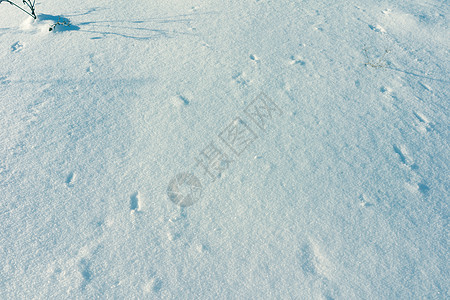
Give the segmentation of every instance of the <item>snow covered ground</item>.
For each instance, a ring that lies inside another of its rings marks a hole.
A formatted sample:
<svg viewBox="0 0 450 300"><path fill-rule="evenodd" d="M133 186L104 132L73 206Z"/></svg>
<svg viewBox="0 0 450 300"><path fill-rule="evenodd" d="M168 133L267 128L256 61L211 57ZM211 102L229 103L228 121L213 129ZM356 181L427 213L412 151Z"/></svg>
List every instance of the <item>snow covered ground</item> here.
<svg viewBox="0 0 450 300"><path fill-rule="evenodd" d="M392 1L333 1L241 0L73 1L56 0L36 2L37 22L5 2L0 5L0 299L449 299L448 251L450 48L449 27L450 7L446 1L428 0ZM182 201L191 206L181 207L172 202ZM215 179L203 170L205 162Z"/></svg>

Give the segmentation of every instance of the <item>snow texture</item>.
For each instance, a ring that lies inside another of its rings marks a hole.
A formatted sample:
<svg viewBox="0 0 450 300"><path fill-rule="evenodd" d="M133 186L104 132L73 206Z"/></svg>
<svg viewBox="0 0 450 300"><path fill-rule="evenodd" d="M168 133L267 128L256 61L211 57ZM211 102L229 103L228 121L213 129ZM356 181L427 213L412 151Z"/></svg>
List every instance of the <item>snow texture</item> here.
<svg viewBox="0 0 450 300"><path fill-rule="evenodd" d="M186 1L176 0L138 1L53 1L36 2L37 21L5 2L0 5L0 299L449 299L449 253L448 249L450 49L449 26L450 9L447 1L429 0L391 1L294 1L280 0Z"/></svg>

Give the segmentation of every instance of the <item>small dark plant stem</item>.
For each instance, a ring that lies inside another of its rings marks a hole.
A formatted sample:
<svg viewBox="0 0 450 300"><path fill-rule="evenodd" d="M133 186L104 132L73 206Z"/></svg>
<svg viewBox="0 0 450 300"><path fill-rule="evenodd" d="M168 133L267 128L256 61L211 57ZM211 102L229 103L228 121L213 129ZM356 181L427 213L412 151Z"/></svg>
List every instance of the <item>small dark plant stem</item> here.
<svg viewBox="0 0 450 300"><path fill-rule="evenodd" d="M33 3L31 3L31 0L23 0L23 3L29 7L31 11L31 15L36 19L35 10L35 0L33 0Z"/></svg>
<svg viewBox="0 0 450 300"><path fill-rule="evenodd" d="M35 2L34 0L32 5L31 2L32 1L26 1L24 0L23 3L27 5L31 10L31 13L25 10L13 2L9 0L0 0L0 3L4 1L18 8L35 19L37 18L35 14L35 10L34 6Z"/></svg>

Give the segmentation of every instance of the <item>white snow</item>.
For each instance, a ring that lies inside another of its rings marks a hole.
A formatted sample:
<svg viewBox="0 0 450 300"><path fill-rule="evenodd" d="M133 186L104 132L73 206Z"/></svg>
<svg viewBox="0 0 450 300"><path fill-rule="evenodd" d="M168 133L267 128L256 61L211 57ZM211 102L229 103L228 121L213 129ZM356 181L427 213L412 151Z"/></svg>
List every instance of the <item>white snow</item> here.
<svg viewBox="0 0 450 300"><path fill-rule="evenodd" d="M5 2L0 5L0 299L416 299L449 299L448 249L450 49L449 27L450 7L446 1L289 1L285 0L197 1L51 1L36 2L37 21ZM210 157L221 158L212 166L218 177L213 181L201 166ZM235 129L247 135L232 150ZM265 116L264 123L258 123L258 112Z"/></svg>

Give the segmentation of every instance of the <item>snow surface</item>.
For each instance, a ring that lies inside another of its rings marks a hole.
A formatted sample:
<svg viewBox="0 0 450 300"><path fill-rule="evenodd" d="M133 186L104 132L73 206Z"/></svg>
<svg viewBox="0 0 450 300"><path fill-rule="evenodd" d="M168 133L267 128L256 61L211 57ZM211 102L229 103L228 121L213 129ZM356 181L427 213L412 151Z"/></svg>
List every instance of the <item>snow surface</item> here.
<svg viewBox="0 0 450 300"><path fill-rule="evenodd" d="M0 299L449 299L449 254L448 250L450 49L448 1L429 0L391 1L288 1L284 0L198 1L164 0L152 1L68 1L56 0L36 3L37 21L4 2L0 6ZM180 173L189 172L212 142L232 160L214 182L203 184L203 191L190 207L179 207L170 200L169 183ZM225 146L218 136L239 116L258 137L238 156ZM274 114L264 131L252 122L244 110L263 94L282 110Z"/></svg>

